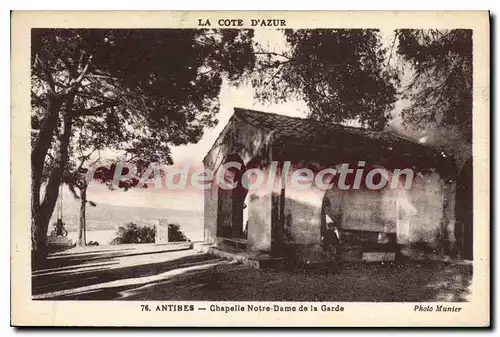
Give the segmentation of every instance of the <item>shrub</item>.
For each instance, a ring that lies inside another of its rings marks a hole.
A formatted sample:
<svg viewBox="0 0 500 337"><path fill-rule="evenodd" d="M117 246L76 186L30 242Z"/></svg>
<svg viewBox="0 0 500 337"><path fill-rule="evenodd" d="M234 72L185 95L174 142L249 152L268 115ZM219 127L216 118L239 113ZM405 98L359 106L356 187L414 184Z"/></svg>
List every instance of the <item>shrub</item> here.
<svg viewBox="0 0 500 337"><path fill-rule="evenodd" d="M123 226L119 226L116 235L116 237L109 243L113 245L135 243L155 243L155 228L151 227L143 226L139 226L136 224L131 222ZM169 229L168 234L168 238L169 242L183 242L190 241L186 236L181 230L179 225L175 223L171 223L167 225Z"/></svg>
<svg viewBox="0 0 500 337"><path fill-rule="evenodd" d="M148 226L140 227L136 224L131 222L123 226L119 226L116 235L116 237L109 243L115 245L119 244L140 243L155 243L155 229Z"/></svg>
<svg viewBox="0 0 500 337"><path fill-rule="evenodd" d="M169 242L181 242L190 241L180 229L180 225L173 223L172 223L168 225L169 230L168 233L168 238Z"/></svg>

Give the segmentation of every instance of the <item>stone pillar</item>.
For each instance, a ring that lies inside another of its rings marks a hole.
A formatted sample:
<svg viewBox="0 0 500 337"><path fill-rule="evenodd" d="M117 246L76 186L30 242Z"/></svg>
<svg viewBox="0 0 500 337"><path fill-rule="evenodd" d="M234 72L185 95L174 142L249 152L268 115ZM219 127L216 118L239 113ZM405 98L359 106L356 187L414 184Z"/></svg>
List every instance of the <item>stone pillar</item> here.
<svg viewBox="0 0 500 337"><path fill-rule="evenodd" d="M158 244L164 244L169 242L168 238L168 234L169 230L168 227L168 223L166 219L159 219L157 225L156 224L155 243Z"/></svg>
<svg viewBox="0 0 500 337"><path fill-rule="evenodd" d="M217 225L218 203L218 189L217 184L213 181L211 188L205 190L204 193L204 244L215 244L216 240L217 232Z"/></svg>
<svg viewBox="0 0 500 337"><path fill-rule="evenodd" d="M272 192L259 190L257 191L249 191L249 197L248 228L248 239L247 237L249 248L252 250L267 252L271 253L272 231Z"/></svg>
<svg viewBox="0 0 500 337"><path fill-rule="evenodd" d="M411 201L411 197L409 194L410 190L398 189L394 190L396 210L396 235L398 244L407 245L412 241L412 221L413 217L417 214L417 210Z"/></svg>

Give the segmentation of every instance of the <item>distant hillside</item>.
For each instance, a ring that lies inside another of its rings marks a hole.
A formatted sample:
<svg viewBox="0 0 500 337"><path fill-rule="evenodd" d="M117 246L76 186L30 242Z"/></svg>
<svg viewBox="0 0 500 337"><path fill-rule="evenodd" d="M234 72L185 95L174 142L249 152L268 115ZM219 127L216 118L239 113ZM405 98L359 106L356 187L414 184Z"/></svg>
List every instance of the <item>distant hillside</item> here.
<svg viewBox="0 0 500 337"><path fill-rule="evenodd" d="M189 232L198 232L202 233L203 225L203 211L190 211L167 209L158 208L128 207L105 204L100 203L95 208L87 204L87 228L89 231L102 230L115 230L118 226L129 222L133 222L142 225L151 225L156 224L158 219L163 218L179 224L184 231ZM63 220L68 231L76 231L79 221L79 209L80 205L79 201L72 198L65 198L63 205ZM51 224L56 221L56 211L55 209L51 220Z"/></svg>

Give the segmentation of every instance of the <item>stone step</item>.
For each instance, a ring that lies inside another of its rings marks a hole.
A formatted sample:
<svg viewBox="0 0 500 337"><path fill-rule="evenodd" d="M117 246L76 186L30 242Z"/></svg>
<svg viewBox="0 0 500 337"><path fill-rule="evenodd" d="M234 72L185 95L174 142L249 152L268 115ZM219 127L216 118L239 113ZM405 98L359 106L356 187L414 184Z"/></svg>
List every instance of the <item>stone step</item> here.
<svg viewBox="0 0 500 337"><path fill-rule="evenodd" d="M391 261L395 261L396 259L396 253L394 252L384 252L379 251L375 252L363 252L362 255L362 260L368 262L372 262Z"/></svg>
<svg viewBox="0 0 500 337"><path fill-rule="evenodd" d="M250 253L245 252L241 252L229 251L216 247L210 247L208 250L208 254L227 259L237 261L243 264L249 265L255 268L260 269L269 269L280 268L284 266L285 258L280 258L272 257L266 254L259 254L255 255Z"/></svg>
<svg viewBox="0 0 500 337"><path fill-rule="evenodd" d="M399 246L391 244L370 244L366 245L357 245L343 246L341 256L343 261L366 261L370 262L381 261L393 261L397 258L400 249Z"/></svg>

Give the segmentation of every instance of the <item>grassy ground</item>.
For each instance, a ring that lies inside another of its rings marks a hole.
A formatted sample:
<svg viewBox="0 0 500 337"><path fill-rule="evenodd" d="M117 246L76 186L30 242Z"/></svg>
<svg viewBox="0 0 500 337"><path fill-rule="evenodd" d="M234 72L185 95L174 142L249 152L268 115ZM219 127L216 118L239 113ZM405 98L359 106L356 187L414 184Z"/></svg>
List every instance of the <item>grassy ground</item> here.
<svg viewBox="0 0 500 337"><path fill-rule="evenodd" d="M399 265L383 265L376 263L346 263L339 269L316 268L312 269L262 270L203 254L194 250L186 250L182 247L160 250L138 249L131 247L125 249L70 252L51 257L46 266L33 272L33 294L35 299L128 300L150 300L277 301L466 301L469 295L468 289L472 275L472 266L468 265L431 261L424 263L410 262Z"/></svg>

